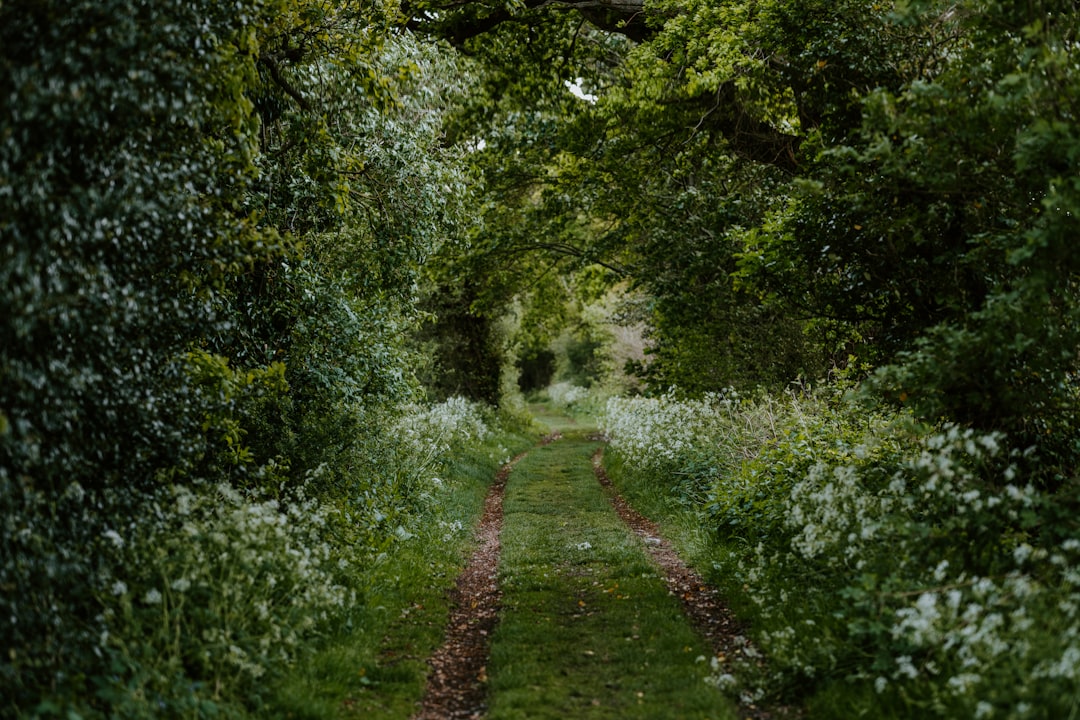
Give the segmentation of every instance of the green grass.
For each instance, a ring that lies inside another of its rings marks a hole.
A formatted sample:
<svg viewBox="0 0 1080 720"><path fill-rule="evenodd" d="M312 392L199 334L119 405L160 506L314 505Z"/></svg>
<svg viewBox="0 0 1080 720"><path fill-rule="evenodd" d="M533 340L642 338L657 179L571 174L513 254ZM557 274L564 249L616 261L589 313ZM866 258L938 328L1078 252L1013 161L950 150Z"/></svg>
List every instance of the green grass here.
<svg viewBox="0 0 1080 720"><path fill-rule="evenodd" d="M552 412L539 417L550 431L559 430L568 438L550 446L534 448L512 474L505 504L501 574L504 586L503 613L488 666L491 720L514 718L734 718L729 701L707 683L709 649L688 624L635 538L613 512L591 471L590 457L597 444L583 438L592 428L570 422ZM385 561L373 567L363 604L355 613L353 625L326 639L321 648L296 666L292 675L269 682L263 717L305 720L405 720L418 710L426 679L426 660L442 641L448 612L446 596L471 548L468 532L449 544L437 532L425 532L399 545ZM472 527L500 459L488 448L458 459L444 476L457 484L440 517ZM513 455L528 447L536 438L522 435L500 441Z"/></svg>
<svg viewBox="0 0 1080 720"><path fill-rule="evenodd" d="M539 398L536 402L530 403L529 410L536 422L548 429L549 433L559 432L563 434L578 433L584 434L595 430L595 425L589 420L585 418L581 419L569 416L564 412L552 407L550 403Z"/></svg>
<svg viewBox="0 0 1080 720"><path fill-rule="evenodd" d="M703 511L680 502L670 488L665 486L662 479L646 475L627 465L618 452L609 451L604 454L604 466L616 490L639 512L657 524L665 538L671 542L681 557L708 582L719 589L733 613L752 628L759 611L742 587L724 568L728 567L729 553L745 551L739 539L721 540L710 526L710 521ZM846 718L859 716L848 701L854 691L848 682L832 683L817 680L812 687L771 686L770 691L777 694L769 700L805 706L810 695L821 699L821 703L811 702L807 708L810 717L833 718ZM739 678L744 682L758 682L760 670L750 669L750 675ZM875 717L890 718L895 716L884 709L879 698Z"/></svg>
<svg viewBox="0 0 1080 720"><path fill-rule="evenodd" d="M352 625L327 638L320 649L294 667L293 673L272 683L262 717L302 720L342 720L356 718L375 720L404 720L416 712L425 689L427 659L443 640L448 614L447 592L454 583L472 547L472 530L456 533L450 543L433 518L431 525L406 542L400 543L384 561L372 567L362 606L355 611ZM455 485L455 491L448 494L438 519L448 522L456 520L470 530L476 523L488 488L503 458L497 453L500 447L514 455L532 445L536 438L519 434L494 440L478 450L456 459L442 476Z"/></svg>
<svg viewBox="0 0 1080 720"><path fill-rule="evenodd" d="M637 511L659 525L664 536L673 543L682 558L705 578L715 575L713 567L717 549L714 536L702 511L678 501L675 494L659 478L648 477L625 466L624 462L617 452L609 450L604 455L604 466L615 488Z"/></svg>
<svg viewBox="0 0 1080 720"><path fill-rule="evenodd" d="M502 619L494 637L489 667L491 720L518 718L735 718L730 702L707 683L709 649L690 627L637 540L618 519L592 474L590 457L597 443L570 438L534 451L520 463L511 476L504 507L501 574L504 590Z"/></svg>
<svg viewBox="0 0 1080 720"><path fill-rule="evenodd" d="M448 607L439 586L452 580L456 569L450 557L433 558L414 544L397 552L393 559L374 571L384 576L370 593L352 628L344 628L339 636L329 639L324 648L296 668L295 674L285 679L276 690L273 703L278 717L318 720L333 718L406 718L412 713L423 692L426 667L423 660L440 641Z"/></svg>

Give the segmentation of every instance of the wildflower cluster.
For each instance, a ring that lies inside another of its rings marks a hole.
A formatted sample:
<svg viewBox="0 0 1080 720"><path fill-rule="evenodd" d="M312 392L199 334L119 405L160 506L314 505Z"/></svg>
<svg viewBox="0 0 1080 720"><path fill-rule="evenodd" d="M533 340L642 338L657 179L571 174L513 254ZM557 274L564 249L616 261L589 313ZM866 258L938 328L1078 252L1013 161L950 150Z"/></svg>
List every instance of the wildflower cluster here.
<svg viewBox="0 0 1080 720"><path fill-rule="evenodd" d="M721 473L737 468L742 458L737 438L746 433L753 435L772 432L768 405L756 406L740 397L734 389L721 393L709 393L699 399L679 400L672 392L658 397L609 398L600 422L613 447L627 461L642 472L666 479L673 491L688 499L703 500L708 487ZM731 435L734 428L740 429L738 435Z"/></svg>
<svg viewBox="0 0 1080 720"><path fill-rule="evenodd" d="M395 428L395 433L411 446L416 456L436 458L454 446L484 440L490 433L480 405L460 397L452 397L441 403L426 407L416 405L408 406Z"/></svg>
<svg viewBox="0 0 1080 720"><path fill-rule="evenodd" d="M337 509L298 490L276 499L253 497L227 484L168 485L147 498L120 491L92 492L72 483L55 508L66 515L63 523L50 523L40 497L17 496L5 487L4 504L22 500L8 522L0 581L21 591L4 597L2 604L9 650L3 667L6 699L14 705L31 700L37 683L49 682L61 689L71 684L75 708L84 703L77 673L94 677L97 699L132 716L158 716L194 708L226 689L230 695L249 691L254 680L291 662L314 632L356 604L356 593L348 588L355 572L346 547L334 543L330 529L339 522ZM39 598L52 598L45 615ZM11 534L12 524L22 524L22 530ZM64 660L51 666L49 656Z"/></svg>
<svg viewBox="0 0 1080 720"><path fill-rule="evenodd" d="M1009 447L1006 436L953 426L922 427L902 414L870 413L820 396L770 405L774 434L757 447L747 447L740 463L717 474L697 513L715 529L715 576L752 610L757 644L770 656L771 677L759 679L760 687L781 687L807 679L863 684L867 711L891 707L901 715L913 708L941 717L1060 717L1073 711L1080 692L1080 541L1074 523L1057 520L1062 496L1035 485L1030 452ZM671 462L714 452L747 425L751 403L720 416L712 404L665 399L615 402L607 430L628 468L644 473L673 472ZM852 698L851 688L835 692Z"/></svg>
<svg viewBox="0 0 1080 720"><path fill-rule="evenodd" d="M53 502L40 490L0 478L3 542L0 546L0 586L14 590L0 597L1 633L8 651L0 662L0 681L5 711L39 704L41 688L54 687L52 703L84 717L90 709L85 681L94 683L93 704L128 717L198 716L220 711L223 702L241 705L264 691L263 685L309 651L318 636L352 620L372 579L371 568L380 555L429 526L433 536L447 543L465 532L461 520L443 519L439 506L448 496L442 480L434 474L449 454L473 447L491 434L480 407L457 399L432 407L410 406L399 409L396 421L351 451L356 473L330 492L321 465L297 482L272 462L257 469L259 483L202 482L163 482L151 493L135 493L126 488L86 489L75 481Z"/></svg>
<svg viewBox="0 0 1080 720"><path fill-rule="evenodd" d="M360 514L366 522L373 523L374 534L381 537L390 528L392 538L407 539L415 532L410 527L421 514L438 510L440 501L450 489L443 477L446 460L453 453L465 448L477 446L494 435L485 417L490 413L479 404L460 397L452 397L443 402L432 405L407 405L402 408L397 420L392 424L388 439L391 443L391 451L373 471L381 480L358 489L363 508ZM373 547L379 545L377 540L368 544Z"/></svg>
<svg viewBox="0 0 1080 720"><path fill-rule="evenodd" d="M123 552L124 564L100 575L96 593L106 634L101 649L120 656L132 652L131 643L138 642L157 655L157 667L177 669L185 666L203 683L241 688L281 664L290 662L315 630L357 603L356 591L347 587L354 572L348 549L333 543L327 529L338 521L338 509L298 491L283 499L253 499L224 484L200 489L174 487L156 497L141 520L126 527L126 540L117 533L107 538ZM150 687L164 701L165 687Z"/></svg>
<svg viewBox="0 0 1080 720"><path fill-rule="evenodd" d="M588 389L568 382L561 382L550 385L547 389L548 396L553 406L562 410L566 410L570 409L577 404L589 398L590 393Z"/></svg>

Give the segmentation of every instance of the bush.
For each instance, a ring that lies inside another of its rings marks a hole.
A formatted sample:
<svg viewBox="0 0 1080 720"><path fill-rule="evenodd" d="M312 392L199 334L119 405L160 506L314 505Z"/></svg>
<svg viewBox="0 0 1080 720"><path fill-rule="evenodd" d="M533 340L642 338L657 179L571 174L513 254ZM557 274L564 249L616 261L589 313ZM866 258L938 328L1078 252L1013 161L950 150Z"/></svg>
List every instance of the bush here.
<svg viewBox="0 0 1080 720"><path fill-rule="evenodd" d="M722 393L710 393L697 400L679 400L673 392L657 397L609 398L601 419L601 425L617 453L640 473L653 476L657 481L666 483L680 503L697 504L704 501L708 489L717 477L729 473L740 466L747 448L758 446L774 433L773 408L769 400L756 405L730 389Z"/></svg>
<svg viewBox="0 0 1080 720"><path fill-rule="evenodd" d="M355 605L358 569L352 566L352 549L335 542L338 510L299 491L284 500L247 498L227 485L194 489L175 487L162 493L146 515L119 531L106 532L124 564L101 576L96 594L104 624L99 646L115 671L96 680L99 695L120 712L137 716L183 716L187 709L209 701L249 705L265 692L260 677L277 674L305 651L304 643L332 620L339 620Z"/></svg>
<svg viewBox="0 0 1080 720"><path fill-rule="evenodd" d="M440 477L447 458L492 439L490 412L459 398L438 406L403 406L378 444L368 445L363 456L367 463L337 494L328 494L318 469L301 485L272 463L263 466L249 488L242 491L226 483L163 484L154 494L133 499L125 490L89 491L74 482L56 502L29 487L6 483L0 489L6 541L0 582L17 592L5 593L2 606L13 634L3 675L5 713L49 716L70 711L85 717L137 717L246 716L268 692L266 684L316 647L319 636L351 621L381 559L418 531L419 522L438 526L440 508L454 489Z"/></svg>
<svg viewBox="0 0 1080 720"><path fill-rule="evenodd" d="M813 701L821 714L920 717L1063 717L1077 711L1080 683L1075 662L1080 655L1080 577L1076 572L1080 537L1075 521L1063 519L1076 507L1073 495L1040 490L1031 451L1010 447L1005 436L949 425L919 426L906 414L874 411L818 393L809 398L757 401L717 414L715 405L669 399L614 404L608 431L625 466L665 484L676 498L685 502L686 492L657 473L693 472L699 459L723 457L717 450L738 435L745 458L713 476L713 485L694 507L714 529L714 574L753 618L755 639L770 658L770 676L744 675L748 697L760 698L765 689L825 688ZM768 407L773 431L753 437L741 431L763 406Z"/></svg>

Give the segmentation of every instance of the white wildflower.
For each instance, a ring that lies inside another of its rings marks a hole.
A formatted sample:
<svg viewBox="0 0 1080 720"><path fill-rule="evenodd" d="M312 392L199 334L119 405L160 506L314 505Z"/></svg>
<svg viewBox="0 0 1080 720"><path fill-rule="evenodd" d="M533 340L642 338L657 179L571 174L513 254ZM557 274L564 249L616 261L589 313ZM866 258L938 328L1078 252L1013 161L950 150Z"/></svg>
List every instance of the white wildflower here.
<svg viewBox="0 0 1080 720"><path fill-rule="evenodd" d="M125 544L124 540L115 530L109 529L102 533L102 536L108 540L117 548L123 548Z"/></svg>
<svg viewBox="0 0 1080 720"><path fill-rule="evenodd" d="M1017 565L1023 565L1031 555L1033 550L1032 546L1026 543L1022 543L1013 550L1013 556Z"/></svg>
<svg viewBox="0 0 1080 720"><path fill-rule="evenodd" d="M913 679L918 676L918 671L913 664L911 656L900 656L896 658L896 664L897 668L896 677L905 677Z"/></svg>
<svg viewBox="0 0 1080 720"><path fill-rule="evenodd" d="M706 678L706 682L724 691L729 691L734 689L738 686L738 682L734 675L726 673L716 675L712 675Z"/></svg>
<svg viewBox="0 0 1080 720"><path fill-rule="evenodd" d="M86 492L79 482L73 481L65 490L64 497L76 503L82 503L86 496Z"/></svg>
<svg viewBox="0 0 1080 720"><path fill-rule="evenodd" d="M947 684L956 694L966 694L970 689L978 684L981 680L981 676L974 673L961 673L948 679Z"/></svg>

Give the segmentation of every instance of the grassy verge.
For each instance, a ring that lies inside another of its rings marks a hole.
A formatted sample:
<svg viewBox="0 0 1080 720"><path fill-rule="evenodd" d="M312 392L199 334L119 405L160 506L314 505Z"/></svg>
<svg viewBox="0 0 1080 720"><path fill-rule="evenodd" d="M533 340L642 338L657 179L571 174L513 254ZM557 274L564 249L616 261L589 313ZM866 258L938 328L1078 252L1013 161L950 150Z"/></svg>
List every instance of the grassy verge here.
<svg viewBox="0 0 1080 720"><path fill-rule="evenodd" d="M472 547L471 530L479 515L487 489L507 454L516 454L533 444L537 437L519 433L498 436L474 450L453 459L443 476L453 490L446 494L435 515L422 523L415 536L398 544L389 556L372 568L362 607L356 609L350 626L327 638L321 648L273 688L264 716L308 720L338 720L344 718L384 720L409 718L417 709L424 690L427 669L426 660L442 640L448 613L447 595Z"/></svg>
<svg viewBox="0 0 1080 720"><path fill-rule="evenodd" d="M589 458L597 443L572 437L534 451L517 466L507 488L502 543L503 618L494 638L490 666L491 720L518 718L734 718L733 708L715 688L707 684L709 650L688 624L635 537L622 525L593 477Z"/></svg>
<svg viewBox="0 0 1080 720"><path fill-rule="evenodd" d="M709 533L706 519L701 511L678 501L668 488L654 479L637 472L629 471L621 454L608 450L604 455L604 467L618 492L639 512L660 526L665 537L674 544L681 557L704 577L713 576L713 564L716 547L715 539Z"/></svg>
<svg viewBox="0 0 1080 720"><path fill-rule="evenodd" d="M594 424L586 418L580 420L567 414L542 397L538 397L535 402L530 403L529 410L535 420L541 425L548 428L549 432L572 433L582 433L596 429Z"/></svg>
<svg viewBox="0 0 1080 720"><path fill-rule="evenodd" d="M724 561L730 550L710 530L710 523L702 510L679 500L677 494L656 479L627 466L625 459L621 454L609 449L603 456L604 467L616 490L639 512L659 526L663 536L673 544L680 557L723 595L725 603L742 622L753 623L756 608L748 599L743 588L734 585L731 576L723 571ZM805 701L805 692L788 692L777 693L783 701L798 704ZM740 678L740 687L759 681L760 670L753 669L754 677ZM827 715L821 717L848 717L843 714Z"/></svg>

